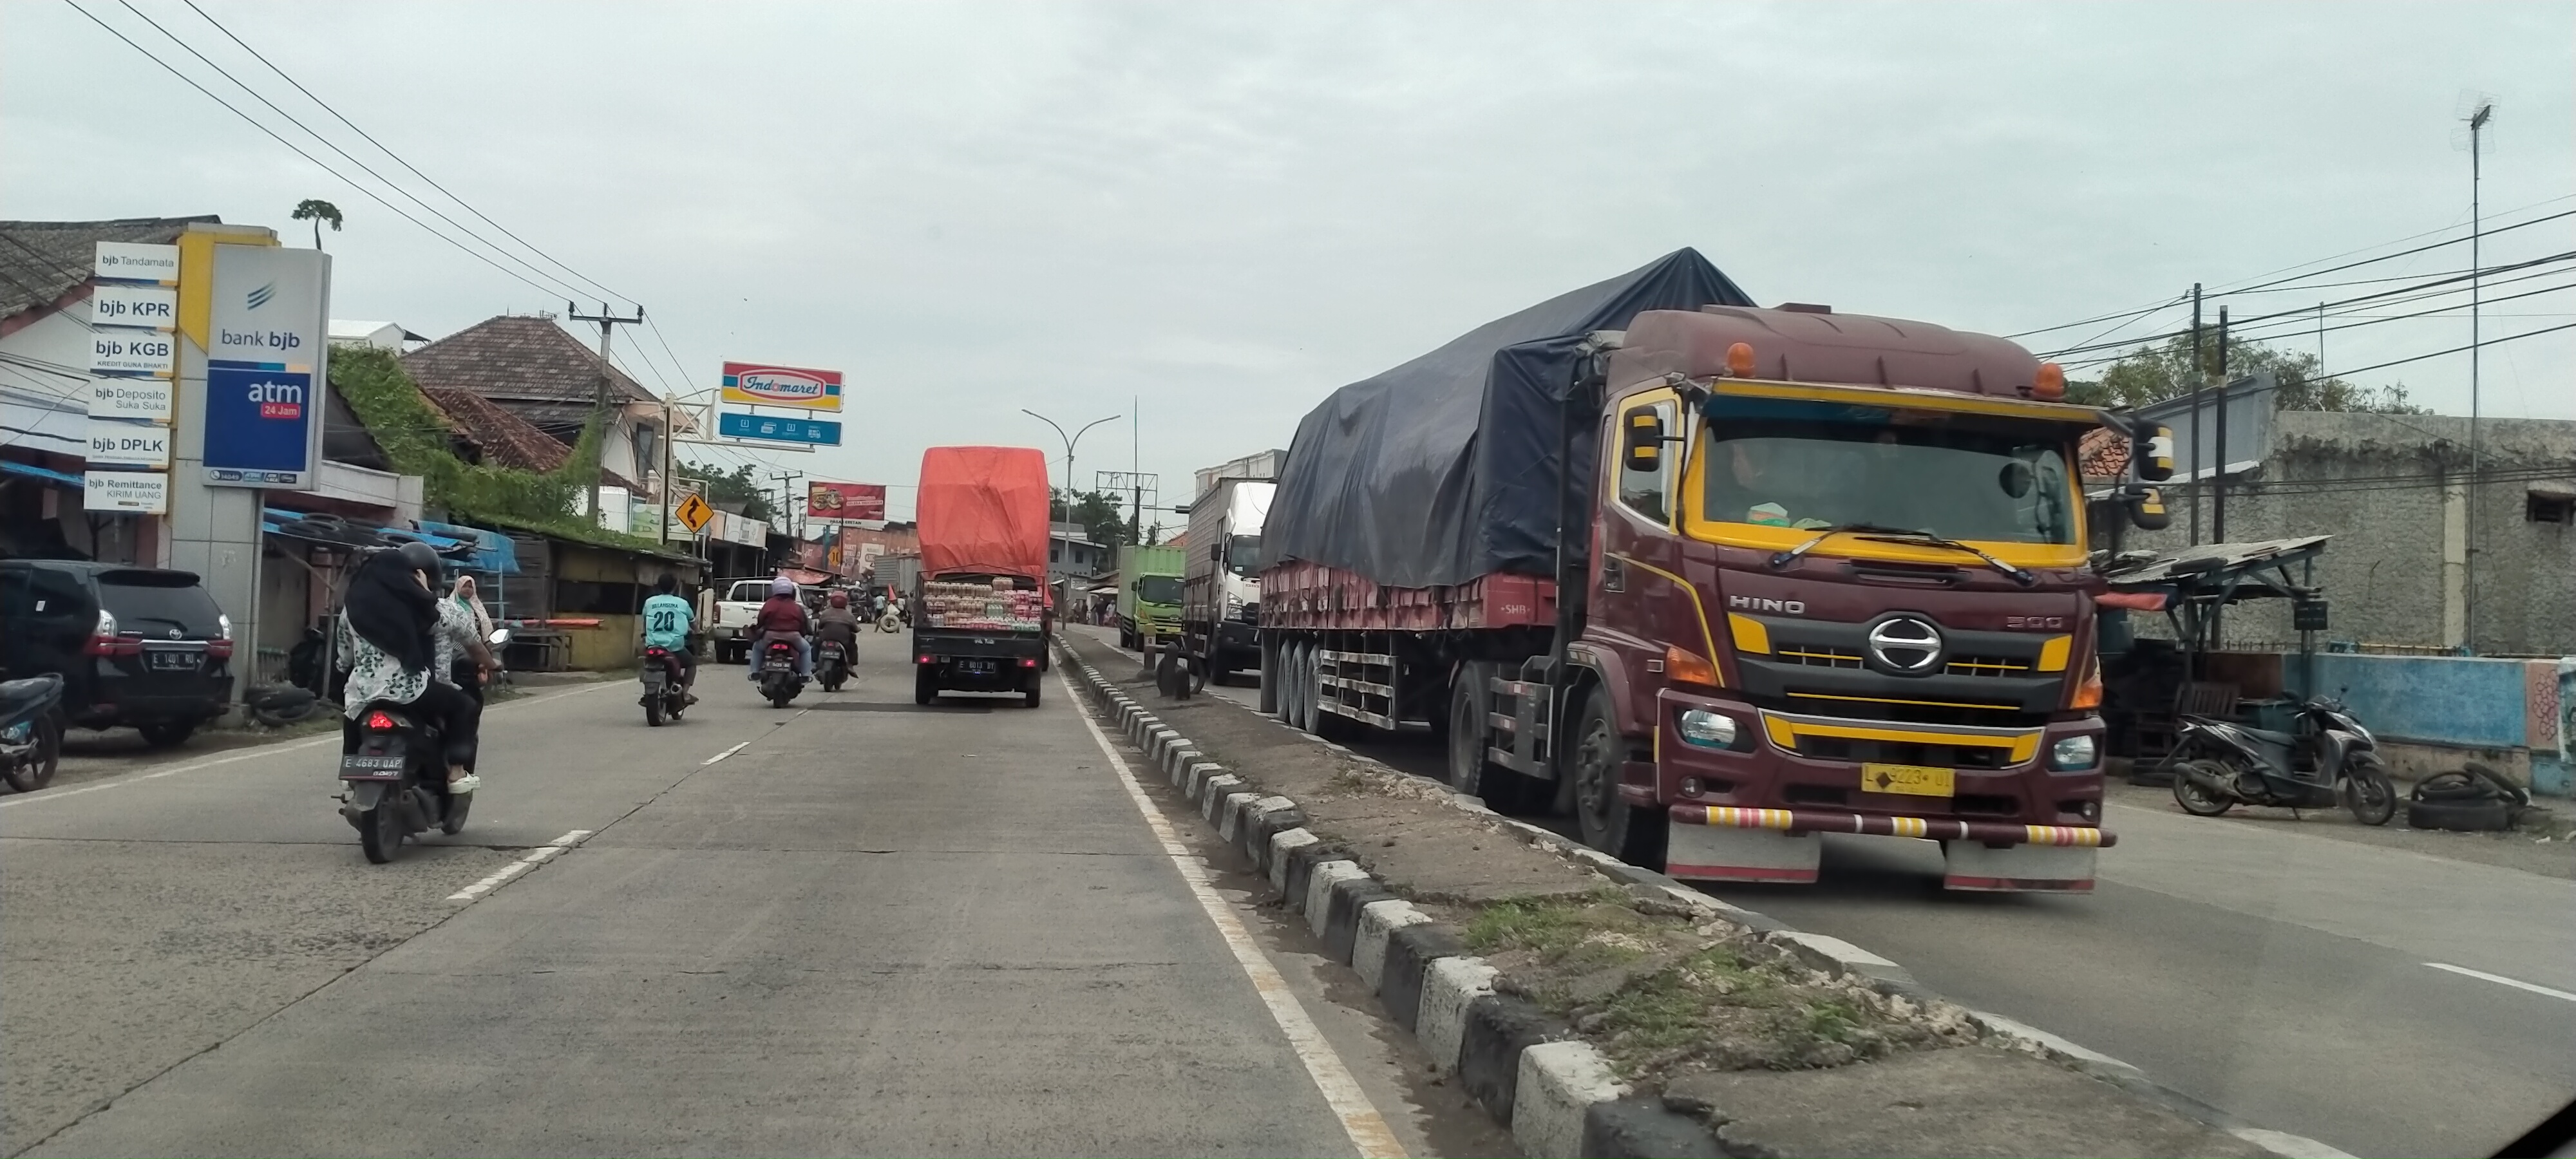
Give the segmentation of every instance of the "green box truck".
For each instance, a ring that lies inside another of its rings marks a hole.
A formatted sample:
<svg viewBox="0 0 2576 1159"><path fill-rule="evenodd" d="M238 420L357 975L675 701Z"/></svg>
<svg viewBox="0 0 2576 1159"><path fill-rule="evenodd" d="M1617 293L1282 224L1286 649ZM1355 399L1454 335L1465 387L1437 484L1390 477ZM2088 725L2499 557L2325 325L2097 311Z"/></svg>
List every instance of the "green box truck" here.
<svg viewBox="0 0 2576 1159"><path fill-rule="evenodd" d="M1118 548L1118 593L1116 613L1122 648L1140 649L1145 635L1177 637L1180 631L1183 573L1186 562L1184 549L1178 547L1129 545Z"/></svg>

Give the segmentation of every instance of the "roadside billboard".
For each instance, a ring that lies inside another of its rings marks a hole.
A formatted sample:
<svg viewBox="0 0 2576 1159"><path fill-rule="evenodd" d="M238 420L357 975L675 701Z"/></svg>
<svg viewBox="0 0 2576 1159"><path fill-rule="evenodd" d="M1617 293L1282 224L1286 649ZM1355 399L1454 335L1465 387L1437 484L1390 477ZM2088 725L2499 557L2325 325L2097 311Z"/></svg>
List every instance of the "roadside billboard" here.
<svg viewBox="0 0 2576 1159"><path fill-rule="evenodd" d="M727 361L722 366L721 398L724 402L758 406L785 407L838 412L842 405L842 374L837 371Z"/></svg>
<svg viewBox="0 0 2576 1159"><path fill-rule="evenodd" d="M881 520L885 518L886 490L885 485L871 484L826 482L813 482L809 484L807 514L809 518L864 520Z"/></svg>
<svg viewBox="0 0 2576 1159"><path fill-rule="evenodd" d="M317 250L229 245L215 247L203 422L206 484L297 490L310 486L320 457L330 264L329 255Z"/></svg>

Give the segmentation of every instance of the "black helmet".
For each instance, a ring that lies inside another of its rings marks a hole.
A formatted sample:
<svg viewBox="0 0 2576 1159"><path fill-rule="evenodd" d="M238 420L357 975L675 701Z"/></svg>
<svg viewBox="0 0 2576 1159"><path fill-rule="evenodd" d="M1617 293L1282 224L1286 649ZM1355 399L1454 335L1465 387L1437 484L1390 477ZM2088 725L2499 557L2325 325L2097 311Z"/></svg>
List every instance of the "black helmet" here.
<svg viewBox="0 0 2576 1159"><path fill-rule="evenodd" d="M435 579L443 570L444 562L431 545L417 541L411 541L403 544L396 552L406 567L424 572Z"/></svg>

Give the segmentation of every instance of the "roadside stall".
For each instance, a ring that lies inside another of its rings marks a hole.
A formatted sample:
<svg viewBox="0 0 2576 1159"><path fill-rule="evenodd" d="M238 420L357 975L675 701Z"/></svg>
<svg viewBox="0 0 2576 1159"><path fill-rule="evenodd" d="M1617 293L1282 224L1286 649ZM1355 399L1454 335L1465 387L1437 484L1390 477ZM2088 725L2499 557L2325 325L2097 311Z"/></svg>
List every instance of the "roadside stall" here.
<svg viewBox="0 0 2576 1159"><path fill-rule="evenodd" d="M2295 694L2314 696L2316 635L2328 627L2328 605L2314 582L2314 562L2331 536L2319 535L2257 542L2203 545L2167 552L2134 552L2113 558L2103 569L2109 590L2098 598L2108 753L2132 761L2132 783L2161 783L2150 769L2170 751L2182 715L2244 721L2265 728L2286 728ZM2290 601L2290 623L2299 640L2294 666L2280 651L2230 651L2223 646L2224 615L2228 606L2265 598ZM2169 635L2137 635L2133 614L2161 612Z"/></svg>

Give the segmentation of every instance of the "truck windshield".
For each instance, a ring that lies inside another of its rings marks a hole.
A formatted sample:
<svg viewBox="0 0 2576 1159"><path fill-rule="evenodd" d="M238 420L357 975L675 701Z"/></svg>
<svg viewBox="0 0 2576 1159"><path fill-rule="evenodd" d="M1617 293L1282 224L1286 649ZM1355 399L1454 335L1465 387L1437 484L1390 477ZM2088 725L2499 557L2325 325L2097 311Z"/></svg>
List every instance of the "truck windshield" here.
<svg viewBox="0 0 2576 1159"><path fill-rule="evenodd" d="M1180 602L1182 593L1182 582L1179 577L1167 576L1145 576L1140 579L1139 597L1143 602L1157 604L1176 604Z"/></svg>
<svg viewBox="0 0 2576 1159"><path fill-rule="evenodd" d="M1733 418L1713 422L1703 453L1702 519L1811 530L1853 523L1916 530L1958 540L2067 544L2075 542L2074 498L2060 433L2044 427L2018 430L1928 425Z"/></svg>
<svg viewBox="0 0 2576 1159"><path fill-rule="evenodd" d="M1230 537L1229 545L1228 566L1232 573L1239 576L1250 576L1257 570L1261 543L1259 535L1235 535Z"/></svg>

